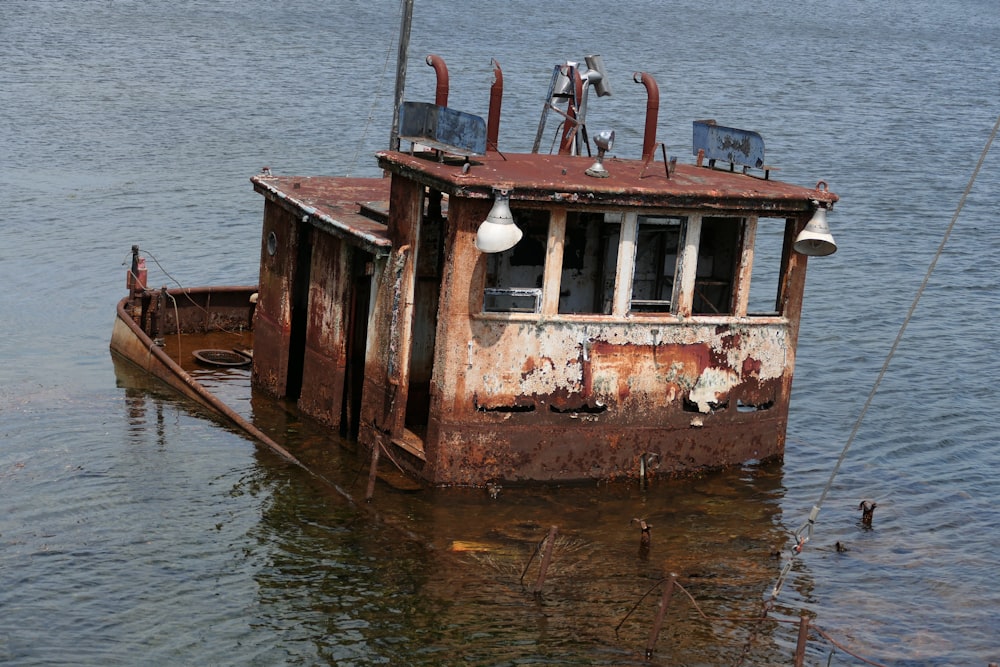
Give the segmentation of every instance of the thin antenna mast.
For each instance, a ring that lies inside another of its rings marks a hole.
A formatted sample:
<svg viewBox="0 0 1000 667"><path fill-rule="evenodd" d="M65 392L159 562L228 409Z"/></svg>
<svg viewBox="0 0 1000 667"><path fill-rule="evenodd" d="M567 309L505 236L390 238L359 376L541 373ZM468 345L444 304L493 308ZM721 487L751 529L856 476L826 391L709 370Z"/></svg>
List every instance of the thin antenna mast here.
<svg viewBox="0 0 1000 667"><path fill-rule="evenodd" d="M389 146L390 150L398 150L400 145L399 132L399 110L403 100L407 65L408 49L413 7L413 0L403 0L403 9L401 21L398 49L396 83L391 134Z"/></svg>

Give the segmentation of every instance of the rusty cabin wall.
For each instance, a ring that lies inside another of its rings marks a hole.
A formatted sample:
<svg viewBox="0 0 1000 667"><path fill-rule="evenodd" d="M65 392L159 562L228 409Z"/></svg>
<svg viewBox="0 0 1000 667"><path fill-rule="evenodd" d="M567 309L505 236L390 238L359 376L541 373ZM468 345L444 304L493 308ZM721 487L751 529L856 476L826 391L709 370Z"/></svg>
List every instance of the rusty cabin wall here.
<svg viewBox="0 0 1000 667"><path fill-rule="evenodd" d="M369 333L368 353L365 366L359 437L361 443L368 446L400 436L404 428L408 388L413 296L416 264L415 260L417 238L423 205L423 186L402 176L393 175L390 193L390 213L387 232L393 243L392 253L382 262Z"/></svg>
<svg viewBox="0 0 1000 667"><path fill-rule="evenodd" d="M784 240L781 261L781 280L777 297L781 312L787 323L787 333L788 345L787 350L789 372L783 380L784 384L783 389L785 395L789 398L791 393L806 280L808 257L793 251L793 244L797 236L807 224L812 214L806 214L786 219ZM788 404L783 407L787 414Z"/></svg>
<svg viewBox="0 0 1000 667"><path fill-rule="evenodd" d="M344 395L344 384L346 365L346 343L352 324L349 305L351 274L351 247L339 238L313 228L310 268L308 306L301 390L297 405L306 414L326 424L336 427L340 427Z"/></svg>
<svg viewBox="0 0 1000 667"><path fill-rule="evenodd" d="M255 314L255 347L253 378L254 386L268 394L280 398L296 398L298 407L306 414L326 424L339 427L343 403L346 339L350 324L350 314L347 307L351 278L350 267L352 248L337 237L323 233L274 202L266 200L262 240L258 302ZM297 281L305 281L308 296L303 305L307 311L293 325L295 293ZM301 376L294 387L289 387L291 366L301 367ZM293 341L294 326L302 326L301 341ZM269 236L274 235L274 255L269 252Z"/></svg>
<svg viewBox="0 0 1000 667"><path fill-rule="evenodd" d="M258 301L254 317L254 346L253 385L269 395L280 398L285 396L288 371L289 340L291 329L291 288L298 249L299 219L274 202L265 200L261 247ZM269 238L273 233L274 253L269 252Z"/></svg>
<svg viewBox="0 0 1000 667"><path fill-rule="evenodd" d="M434 206L434 193L425 198L426 210L422 216L416 236L418 240L414 260L414 269L412 307L412 324L410 350L407 405L405 422L407 427L421 436L425 434L429 415L440 289L445 256L443 250L446 222L441 214L440 200Z"/></svg>
<svg viewBox="0 0 1000 667"><path fill-rule="evenodd" d="M653 455L661 472L672 473L782 455L806 259L789 252L790 240L803 221L787 222L783 264L788 264L780 294L783 317L738 321L732 318L631 317L624 321L595 316L481 314L486 258L474 248L475 229L488 212L490 202L451 197L446 267L441 292L430 423L425 441L425 477L436 484L480 484L490 479L522 480L533 479L569 480L636 475L640 456Z"/></svg>

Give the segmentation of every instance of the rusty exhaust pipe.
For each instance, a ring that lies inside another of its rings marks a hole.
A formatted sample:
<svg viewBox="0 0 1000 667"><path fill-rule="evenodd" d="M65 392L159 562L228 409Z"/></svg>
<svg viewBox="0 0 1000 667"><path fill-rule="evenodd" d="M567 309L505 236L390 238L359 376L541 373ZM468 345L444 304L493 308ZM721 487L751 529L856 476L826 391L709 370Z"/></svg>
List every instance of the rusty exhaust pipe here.
<svg viewBox="0 0 1000 667"><path fill-rule="evenodd" d="M500 65L495 59L491 59L491 63L494 73L494 80L490 92L490 96L489 111L487 121L487 132L486 151L499 151L498 146L498 138L501 110L503 91L503 74Z"/></svg>
<svg viewBox="0 0 1000 667"><path fill-rule="evenodd" d="M643 162L649 162L653 159L656 146L656 132L658 120L659 100L659 90L655 79L647 73L637 71L633 76L634 81L645 86L647 93L647 105L642 157Z"/></svg>
<svg viewBox="0 0 1000 667"><path fill-rule="evenodd" d="M445 62L441 57L431 54L426 57L426 64L433 67L436 73L437 81L435 96L435 103L439 106L447 106L449 94L449 79L448 70Z"/></svg>

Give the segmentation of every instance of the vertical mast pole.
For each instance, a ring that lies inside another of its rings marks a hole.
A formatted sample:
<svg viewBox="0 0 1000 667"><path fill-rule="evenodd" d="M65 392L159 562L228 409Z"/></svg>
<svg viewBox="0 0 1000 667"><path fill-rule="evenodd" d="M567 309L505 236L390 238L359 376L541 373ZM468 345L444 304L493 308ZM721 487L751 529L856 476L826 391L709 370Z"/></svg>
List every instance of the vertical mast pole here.
<svg viewBox="0 0 1000 667"><path fill-rule="evenodd" d="M396 83L391 134L389 146L390 150L398 150L400 145L399 134L399 111L403 98L405 83L411 22L412 22L413 0L403 0L403 6L398 47Z"/></svg>

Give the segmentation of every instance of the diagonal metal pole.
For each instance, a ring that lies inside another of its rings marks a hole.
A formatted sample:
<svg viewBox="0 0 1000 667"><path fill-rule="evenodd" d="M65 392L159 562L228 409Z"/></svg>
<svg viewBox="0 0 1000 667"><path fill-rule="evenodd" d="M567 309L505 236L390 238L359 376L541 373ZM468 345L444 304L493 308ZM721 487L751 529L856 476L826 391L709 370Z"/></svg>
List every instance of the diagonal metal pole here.
<svg viewBox="0 0 1000 667"><path fill-rule="evenodd" d="M398 150L400 144L399 135L399 110L403 100L407 67L408 51L413 8L413 0L403 0L403 5L398 48L396 84L394 99L393 117L389 150Z"/></svg>

